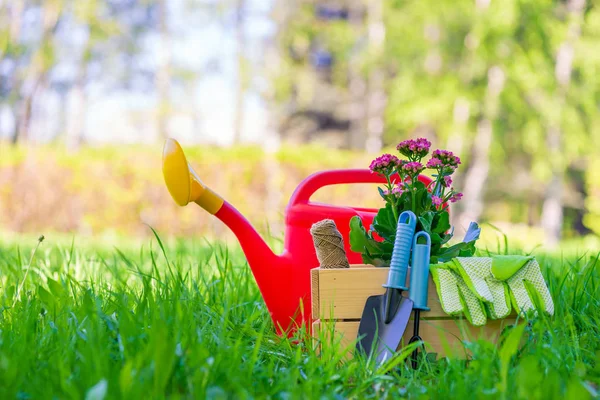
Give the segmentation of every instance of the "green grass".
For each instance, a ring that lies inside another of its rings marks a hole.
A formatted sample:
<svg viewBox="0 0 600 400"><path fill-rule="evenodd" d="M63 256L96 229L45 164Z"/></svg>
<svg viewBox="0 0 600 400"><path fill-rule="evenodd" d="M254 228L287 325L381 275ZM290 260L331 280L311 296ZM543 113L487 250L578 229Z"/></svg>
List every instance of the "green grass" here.
<svg viewBox="0 0 600 400"><path fill-rule="evenodd" d="M557 307L555 317L531 319L523 332L514 329L498 347L484 341L464 343L474 354L469 364L457 358L421 364L415 372L402 361L403 353L380 368L364 360L343 361L344 350L338 343L324 341L320 357L302 330L291 340L276 336L254 280L239 248L188 241L168 242L163 253L156 239L139 246L120 244L119 249L108 246L94 247L54 243L49 237L40 246L27 273L30 256L36 241L0 246L0 399L159 398L267 398L276 399L317 398L460 398L585 399L595 395L600 379L600 265L592 254L566 258L537 254Z"/></svg>

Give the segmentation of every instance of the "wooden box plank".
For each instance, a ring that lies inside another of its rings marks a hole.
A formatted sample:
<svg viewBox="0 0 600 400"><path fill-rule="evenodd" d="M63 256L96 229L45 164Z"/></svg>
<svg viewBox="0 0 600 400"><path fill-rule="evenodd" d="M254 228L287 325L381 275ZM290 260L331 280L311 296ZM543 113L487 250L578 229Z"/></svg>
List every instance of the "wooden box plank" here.
<svg viewBox="0 0 600 400"><path fill-rule="evenodd" d="M333 339L340 340L341 346L349 346L347 357L352 357L364 306L368 297L386 292L382 285L387 281L389 268L377 268L371 265L360 264L344 269L324 269L316 268L311 271L311 303L313 320L312 327L313 336L331 345ZM463 344L463 340L485 339L492 342L496 342L504 328L515 323L515 312L508 318L500 320L490 320L484 327L475 327L463 318L454 318L446 314L441 307L434 283L430 276L429 281L428 305L432 311L421 312L420 335L427 344L427 352L437 353L439 357L454 355L465 357L468 353ZM402 342L407 344L413 333L412 315ZM407 287L410 280L410 267L407 279Z"/></svg>
<svg viewBox="0 0 600 400"><path fill-rule="evenodd" d="M492 320L482 327L473 326L466 319L421 320L420 325L420 336L426 344L426 352L431 353L437 353L438 357L455 356L462 358L470 355L463 342L484 339L496 344L503 329L515 323L514 317L500 320ZM315 320L313 324L313 335L317 340L321 340L321 345L339 342L342 349L348 347L347 357L352 358L358 334L359 321L325 321ZM413 334L412 320L409 324L398 349L400 349L408 343ZM329 334L333 331L334 337Z"/></svg>
<svg viewBox="0 0 600 400"><path fill-rule="evenodd" d="M361 318L365 303L369 296L382 294L386 291L382 286L387 280L389 268L361 267L363 266L346 269L322 269L316 268L311 270L312 290L312 311L313 319L329 320L334 319L350 320ZM449 317L442 310L433 280L429 277L428 307L432 310L421 313L422 319ZM407 279L407 287L410 277L410 267ZM403 295L408 297L408 291Z"/></svg>

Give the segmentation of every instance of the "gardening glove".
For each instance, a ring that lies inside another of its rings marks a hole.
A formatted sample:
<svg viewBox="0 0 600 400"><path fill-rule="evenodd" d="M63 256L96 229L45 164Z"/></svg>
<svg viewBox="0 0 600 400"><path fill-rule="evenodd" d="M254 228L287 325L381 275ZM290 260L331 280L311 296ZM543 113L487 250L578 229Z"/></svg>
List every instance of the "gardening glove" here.
<svg viewBox="0 0 600 400"><path fill-rule="evenodd" d="M457 273L454 259L445 263L431 265L430 270L440 301L443 310L448 314L453 316L464 315L470 323L476 326L482 326L486 324L487 318L483 301L474 293L471 290L458 272Z"/></svg>
<svg viewBox="0 0 600 400"><path fill-rule="evenodd" d="M525 311L536 308L536 302L540 308L550 315L554 315L554 306L553 301L536 259L532 256L492 256L492 273L495 279L504 282L505 286L508 286L512 305L518 311Z"/></svg>
<svg viewBox="0 0 600 400"><path fill-rule="evenodd" d="M452 302L457 293L464 312L471 323L475 325L483 325L486 321L480 314L486 311L493 320L507 317L512 311L511 304L517 310L524 311L535 308L535 301L551 316L554 312L554 307L551 296L545 283L538 264L535 258L522 256L494 256L485 258L479 257L455 258L448 262L446 267L439 270L443 271L448 269L455 273L454 279L448 277L447 273L439 274L436 270L438 291L443 310L450 314L459 312L460 306ZM464 286L479 300L479 305L466 297ZM451 302L446 305L445 301Z"/></svg>

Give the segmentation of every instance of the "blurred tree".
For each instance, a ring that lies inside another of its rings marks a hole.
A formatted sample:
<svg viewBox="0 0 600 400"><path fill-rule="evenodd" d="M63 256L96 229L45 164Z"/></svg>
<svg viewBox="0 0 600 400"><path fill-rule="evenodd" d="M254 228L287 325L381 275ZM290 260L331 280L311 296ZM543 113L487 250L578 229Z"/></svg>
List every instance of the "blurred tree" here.
<svg viewBox="0 0 600 400"><path fill-rule="evenodd" d="M36 94L43 90L47 84L48 74L55 61L55 50L54 33L58 25L64 5L64 0L47 0L38 5L33 3L30 7L41 7L41 28L40 39L32 48L27 50L28 63L26 67L17 70L15 78L18 83L12 85L14 90L18 90L18 97L17 126L12 142L27 141L32 117L32 110ZM18 13L23 13L26 9L18 0L13 12ZM14 28L16 34L20 34L21 15L16 15L19 21Z"/></svg>
<svg viewBox="0 0 600 400"><path fill-rule="evenodd" d="M267 51L256 50L253 12L261 2L249 0L187 0L179 3L165 0L0 0L0 115L2 132L10 129L13 142L65 133L69 146L78 147L84 135L92 86L103 98L124 92L156 99L157 109L142 112L134 122L143 133L158 131L163 138L181 117L192 117L195 131L200 117L194 101L203 71L221 73L229 61L237 71L233 121L235 141L239 141L246 116L244 103L258 93L271 105L275 116L262 143L268 156L265 165L269 200L264 207L276 207L282 177L270 172L277 167L276 151L282 141L320 141L331 146L378 151L407 137L426 136L439 146L458 152L464 161L455 184L466 192L453 217L458 229L475 219L524 222L544 229L549 247L565 235L598 230L600 207L595 199L600 183L594 171L598 155L600 87L600 3L596 0L458 0L453 2L388 0L275 0L272 19L278 28ZM218 20L236 48L230 59L224 59L225 49L200 66L193 43L183 57L174 49ZM70 107L62 107L63 121L56 123L47 104L69 93Z"/></svg>
<svg viewBox="0 0 600 400"><path fill-rule="evenodd" d="M386 104L385 82L386 78L385 69L383 69L385 36L385 27L383 18L384 0L372 0L367 3L367 58L369 62L369 68L367 81L366 122L366 137L365 149L367 152L376 153L380 152L383 146L384 120L384 115Z"/></svg>
<svg viewBox="0 0 600 400"><path fill-rule="evenodd" d="M349 97L348 87L354 87L357 82L364 80L364 76L359 77L357 67L353 76L349 77L349 60L360 44L357 39L364 35L365 26L364 17L364 5L359 0L342 3L322 0L298 0L294 2L285 2L294 16L288 25L283 27L281 51L285 54L285 67L277 76L277 100L286 103L288 111L279 128L287 140L304 141L323 141L332 146L339 147L346 147L349 141L347 137L353 122L363 123L364 118L357 118L353 112L358 111L364 115L364 96L357 100L361 105L346 104Z"/></svg>
<svg viewBox="0 0 600 400"><path fill-rule="evenodd" d="M547 188L542 211L542 219L541 224L547 235L546 242L547 246L556 247L561 237L563 226L563 212L564 182L566 165L564 154L564 136L563 132L565 120L566 96L569 89L573 69L574 47L580 36L585 0L568 0L566 4L568 25L565 39L560 45L556 54L555 77L557 82L553 98L555 113L548 114L548 119L546 138L548 150L548 157L552 178Z"/></svg>
<svg viewBox="0 0 600 400"><path fill-rule="evenodd" d="M100 0L88 0L86 1L72 1L72 11L75 20L84 27L86 33L77 64L77 71L72 84L72 103L74 108L66 127L66 143L67 147L74 150L78 149L83 140L87 113L88 98L86 87L89 81L88 71L90 64L102 58L102 50L99 46L120 33L120 26L108 16L105 4Z"/></svg>
<svg viewBox="0 0 600 400"><path fill-rule="evenodd" d="M463 228L468 227L470 222L479 220L484 210L484 195L490 169L490 150L492 146L494 135L494 128L498 129L497 122L500 112L500 96L505 87L506 76L504 64L506 63L506 54L502 55L501 48L506 38L513 34L516 24L515 2L504 2L499 5L506 10L510 10L505 17L502 24L489 25L491 17L496 14L498 10L490 9L490 2L485 0L478 0L475 5L477 13L473 29L466 38L482 44L476 56L480 57L480 62L487 70L486 88L478 113L476 125L476 130L470 157L470 164L464 178L464 199L462 205L462 212L458 219L459 226ZM476 85L470 84L471 89L475 89ZM502 136L497 133L496 137Z"/></svg>
<svg viewBox="0 0 600 400"><path fill-rule="evenodd" d="M158 12L160 39L161 43L160 48L160 58L158 70L155 75L156 85L158 93L159 103L157 113L158 127L159 137L164 140L169 136L168 131L169 118L171 113L170 91L171 81L171 35L169 27L169 14L166 0L157 0L157 14Z"/></svg>
<svg viewBox="0 0 600 400"><path fill-rule="evenodd" d="M576 32L584 20L574 12L579 7L572 2L538 0L534 1L508 1L471 0L448 3L388 1L387 13L388 40L386 46L386 57L393 79L388 87L389 101L386 113L386 138L392 143L407 135L428 136L460 153L468 172L457 180L465 191L465 199L460 206L463 225L471 219L495 217L511 220L511 215L494 214L491 208L483 209L484 194L488 204L508 197L514 206L512 211L520 213L518 205L525 202L530 211L517 217L519 221L537 222L542 198L545 197L541 224L549 234L548 244L554 243L564 228L561 215L564 201L576 202L579 185L571 185L561 196L559 183L563 181L565 168L581 168L586 164L575 160L590 152L589 140L594 129L590 122L597 115L598 89L589 83L597 81L592 72L591 64L599 66L597 58L578 57L575 49L579 40L573 35L567 40L566 31ZM559 67L563 77L572 76L566 85L561 86L557 80ZM594 7L588 7L588 27L594 23ZM548 138L569 136L557 146ZM569 55L574 58L572 71L568 73ZM464 154L466 144L470 144L471 152ZM565 19L567 13L574 19L572 23ZM586 63L585 71L577 65ZM488 180L488 174L492 174L495 180ZM560 43L571 43L567 48Z"/></svg>
<svg viewBox="0 0 600 400"><path fill-rule="evenodd" d="M237 74L236 78L237 84L236 88L235 101L234 132L233 143L239 143L242 135L245 112L245 98L248 87L248 68L246 58L244 54L247 43L245 29L245 24L246 0L236 0L236 4L234 12L236 16L235 28L235 32L237 51Z"/></svg>
<svg viewBox="0 0 600 400"><path fill-rule="evenodd" d="M0 3L0 59L4 67L0 74L0 99L3 105L7 106L12 110L18 100L17 89L19 86L19 77L17 73L17 63L19 59L26 50L26 48L21 39L22 17L25 5L23 0L16 0L10 3L6 2ZM16 138L16 127L12 133L13 138Z"/></svg>

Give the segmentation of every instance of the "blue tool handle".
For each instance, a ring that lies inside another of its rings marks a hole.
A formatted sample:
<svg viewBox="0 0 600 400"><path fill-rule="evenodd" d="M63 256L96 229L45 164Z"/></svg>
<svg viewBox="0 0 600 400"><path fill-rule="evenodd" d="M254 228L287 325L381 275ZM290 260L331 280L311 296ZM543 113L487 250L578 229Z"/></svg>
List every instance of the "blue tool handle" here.
<svg viewBox="0 0 600 400"><path fill-rule="evenodd" d="M431 240L429 234L423 231L417 233L414 237L412 255L409 298L413 301L413 309L430 311L427 305L428 290ZM422 237L426 239L426 244L419 244L418 239Z"/></svg>
<svg viewBox="0 0 600 400"><path fill-rule="evenodd" d="M394 246L391 260L387 283L383 286L387 288L394 288L402 290L407 290L406 283L409 259L413 241L413 237L416 227L416 215L411 211L405 211L399 217Z"/></svg>

